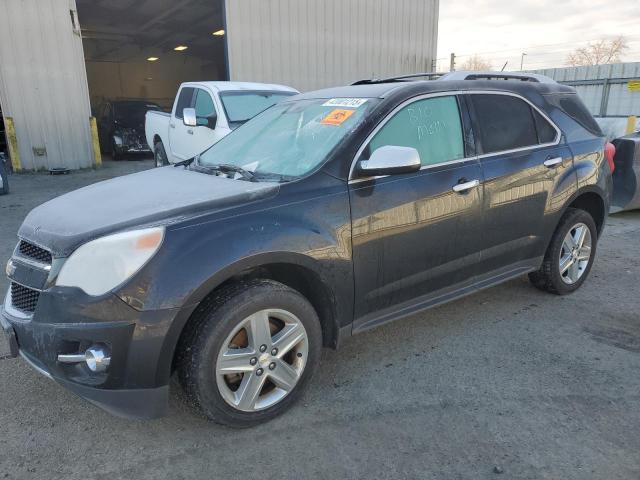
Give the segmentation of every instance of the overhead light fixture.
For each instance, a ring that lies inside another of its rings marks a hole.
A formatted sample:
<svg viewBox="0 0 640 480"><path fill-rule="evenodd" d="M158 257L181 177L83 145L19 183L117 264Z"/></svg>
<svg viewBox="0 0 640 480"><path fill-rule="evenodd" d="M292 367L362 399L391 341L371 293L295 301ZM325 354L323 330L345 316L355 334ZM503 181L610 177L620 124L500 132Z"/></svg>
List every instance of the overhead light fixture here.
<svg viewBox="0 0 640 480"><path fill-rule="evenodd" d="M153 62L158 60L160 58L156 57L152 56L153 57L149 57L148 56L147 61Z"/></svg>
<svg viewBox="0 0 640 480"><path fill-rule="evenodd" d="M185 45L179 45L174 48L175 51L183 51L189 48Z"/></svg>
<svg viewBox="0 0 640 480"><path fill-rule="evenodd" d="M214 32L213 33L214 36L223 36L225 34L225 30L223 29L221 29Z"/></svg>

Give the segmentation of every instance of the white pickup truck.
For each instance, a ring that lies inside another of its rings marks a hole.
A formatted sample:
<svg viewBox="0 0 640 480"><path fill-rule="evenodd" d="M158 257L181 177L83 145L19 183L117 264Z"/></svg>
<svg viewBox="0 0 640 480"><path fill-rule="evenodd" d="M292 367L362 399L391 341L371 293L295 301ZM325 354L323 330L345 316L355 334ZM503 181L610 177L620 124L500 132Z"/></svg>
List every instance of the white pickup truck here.
<svg viewBox="0 0 640 480"><path fill-rule="evenodd" d="M208 82L188 82L180 85L171 113L148 111L145 118L145 131L147 143L153 149L156 166L168 165L191 158L205 150L252 117L286 97L300 93L296 90L284 85L238 82L212 81Z"/></svg>

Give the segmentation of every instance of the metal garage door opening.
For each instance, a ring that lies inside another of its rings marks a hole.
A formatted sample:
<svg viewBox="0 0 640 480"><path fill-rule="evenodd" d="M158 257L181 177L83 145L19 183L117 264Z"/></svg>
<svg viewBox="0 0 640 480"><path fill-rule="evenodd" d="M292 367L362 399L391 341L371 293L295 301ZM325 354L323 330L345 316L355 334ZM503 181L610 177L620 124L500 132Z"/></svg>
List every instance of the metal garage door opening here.
<svg viewBox="0 0 640 480"><path fill-rule="evenodd" d="M223 80L227 78L225 55L224 21L222 0L150 0L142 2L135 0L77 0L77 9L81 29L91 105L94 115L104 102L119 99L142 99L159 104L163 108L170 108L179 84L184 81L207 80Z"/></svg>

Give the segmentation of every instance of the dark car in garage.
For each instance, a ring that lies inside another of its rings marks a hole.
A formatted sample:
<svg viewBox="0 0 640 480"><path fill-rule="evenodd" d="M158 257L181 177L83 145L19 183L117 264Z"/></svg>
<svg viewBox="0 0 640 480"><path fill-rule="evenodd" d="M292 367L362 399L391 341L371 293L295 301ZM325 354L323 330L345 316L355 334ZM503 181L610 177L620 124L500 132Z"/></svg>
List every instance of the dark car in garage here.
<svg viewBox="0 0 640 480"><path fill-rule="evenodd" d="M145 117L147 110L162 111L161 107L155 103L139 99L137 100L118 100L106 102L99 107L97 119L100 148L103 153L111 153L113 160L119 160L133 154L151 154L152 152L145 139Z"/></svg>

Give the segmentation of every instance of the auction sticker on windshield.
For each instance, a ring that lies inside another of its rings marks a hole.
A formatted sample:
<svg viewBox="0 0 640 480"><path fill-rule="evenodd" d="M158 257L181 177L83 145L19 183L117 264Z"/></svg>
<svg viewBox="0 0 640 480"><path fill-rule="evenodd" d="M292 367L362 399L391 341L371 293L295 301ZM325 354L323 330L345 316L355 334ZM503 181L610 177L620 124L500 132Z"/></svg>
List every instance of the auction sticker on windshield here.
<svg viewBox="0 0 640 480"><path fill-rule="evenodd" d="M368 100L365 98L333 98L324 103L323 106L342 107L353 108L357 108L364 104Z"/></svg>
<svg viewBox="0 0 640 480"><path fill-rule="evenodd" d="M344 122L353 114L355 110L341 109L334 109L326 116L322 119L321 123L325 125L340 125Z"/></svg>

